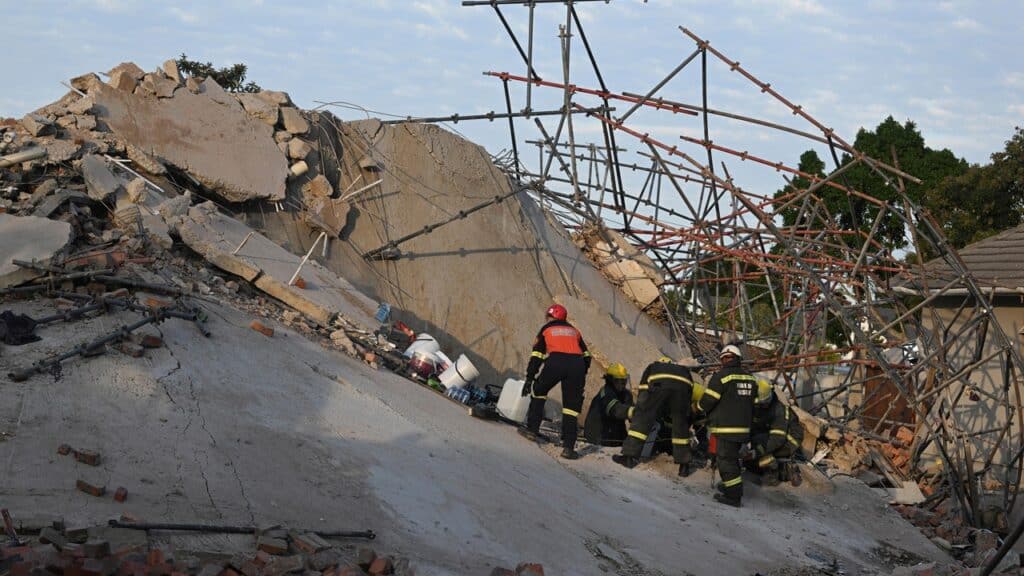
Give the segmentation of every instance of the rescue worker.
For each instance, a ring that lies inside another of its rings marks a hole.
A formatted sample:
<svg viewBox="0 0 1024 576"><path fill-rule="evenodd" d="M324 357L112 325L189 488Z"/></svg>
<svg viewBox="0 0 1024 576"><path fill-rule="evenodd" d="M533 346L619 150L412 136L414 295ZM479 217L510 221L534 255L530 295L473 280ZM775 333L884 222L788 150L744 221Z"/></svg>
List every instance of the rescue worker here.
<svg viewBox="0 0 1024 576"><path fill-rule="evenodd" d="M770 383L760 378L757 382L758 393L755 405L751 443L757 458L757 466L762 475L762 483L766 486L776 486L784 479L788 479L793 486L799 486L802 480L798 466L791 459L799 455L803 434L803 429L796 414L784 403L778 399ZM787 466L780 468L779 459L787 459Z"/></svg>
<svg viewBox="0 0 1024 576"><path fill-rule="evenodd" d="M743 493L740 459L740 448L749 441L756 390L756 378L741 367L742 353L736 345L726 345L720 353L721 367L711 378L700 400L700 409L708 415L708 430L715 440L717 465L723 481L718 484L719 492L714 495L715 500L734 507L740 507Z"/></svg>
<svg viewBox="0 0 1024 576"><path fill-rule="evenodd" d="M671 359L663 356L645 369L639 385L639 392L637 404L621 454L612 456L614 461L628 468L633 468L639 463L642 450L663 406L668 406L671 421L673 457L679 468L678 475L689 476L690 450L690 429L689 422L693 383L691 373L686 367L673 363Z"/></svg>
<svg viewBox="0 0 1024 576"><path fill-rule="evenodd" d="M567 310L563 305L553 304L546 310L546 323L541 329L536 338L526 372L526 381L523 390L531 396L527 417L526 427L519 429L520 434L529 439L536 441L540 439L539 430L548 393L557 384L562 384L562 433L563 449L561 456L567 459L575 459L579 457L575 449L578 432L578 417L582 408L586 374L590 367L591 357L580 332L567 321Z"/></svg>
<svg viewBox="0 0 1024 576"><path fill-rule="evenodd" d="M605 385L592 400L584 425L584 437L588 442L605 446L621 446L626 436L626 422L633 414L633 396L628 387L629 374L624 365L614 362L607 369L604 377Z"/></svg>

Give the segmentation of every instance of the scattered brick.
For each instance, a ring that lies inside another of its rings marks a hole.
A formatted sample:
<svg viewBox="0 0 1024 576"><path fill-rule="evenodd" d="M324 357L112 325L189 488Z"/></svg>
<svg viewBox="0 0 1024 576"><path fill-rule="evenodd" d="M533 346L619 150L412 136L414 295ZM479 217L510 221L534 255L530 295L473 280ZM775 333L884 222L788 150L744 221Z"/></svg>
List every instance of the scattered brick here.
<svg viewBox="0 0 1024 576"><path fill-rule="evenodd" d="M282 576L291 572L295 572L304 569L305 565L305 558L301 555L294 555L290 556L280 556L273 559L272 562L265 566L261 572L262 576Z"/></svg>
<svg viewBox="0 0 1024 576"><path fill-rule="evenodd" d="M70 454L72 451L72 447L67 444L61 444L57 450L58 454L62 455L62 456Z"/></svg>
<svg viewBox="0 0 1024 576"><path fill-rule="evenodd" d="M490 576L516 576L516 573L514 571L504 568L500 567L496 567L491 571Z"/></svg>
<svg viewBox="0 0 1024 576"><path fill-rule="evenodd" d="M76 486L79 491L98 497L102 497L106 491L105 486L97 486L80 479L76 481Z"/></svg>
<svg viewBox="0 0 1024 576"><path fill-rule="evenodd" d="M335 572L336 576L364 576L365 572L358 566L348 566L339 569L336 573Z"/></svg>
<svg viewBox="0 0 1024 576"><path fill-rule="evenodd" d="M126 501L128 495L127 491L125 487L118 487L114 494L114 500L120 503L122 503Z"/></svg>
<svg viewBox="0 0 1024 576"><path fill-rule="evenodd" d="M150 308L165 308L171 306L174 302L159 299L152 297L148 297L144 302L145 305Z"/></svg>
<svg viewBox="0 0 1024 576"><path fill-rule="evenodd" d="M515 573L518 576L544 576L544 570L542 565L537 563L520 563L517 567Z"/></svg>
<svg viewBox="0 0 1024 576"><path fill-rule="evenodd" d="M58 550L62 550L67 543L66 537L53 527L45 527L40 531L39 540L42 544L50 544Z"/></svg>
<svg viewBox="0 0 1024 576"><path fill-rule="evenodd" d="M305 533L301 534L292 534L291 539L293 544L299 551L308 555L313 555L330 547L329 543L315 533Z"/></svg>
<svg viewBox="0 0 1024 576"><path fill-rule="evenodd" d="M263 334L268 337L272 337L274 333L273 328L268 327L263 324L257 320L253 320L250 324L250 328Z"/></svg>
<svg viewBox="0 0 1024 576"><path fill-rule="evenodd" d="M102 296L105 298L127 298L130 294L128 288L119 288L119 289L109 292L104 293Z"/></svg>
<svg viewBox="0 0 1024 576"><path fill-rule="evenodd" d="M307 287L307 285L304 279L300 276L298 277L297 277L293 285L297 288L305 290Z"/></svg>
<svg viewBox="0 0 1024 576"><path fill-rule="evenodd" d="M272 556L267 552L263 550L258 550L253 560L257 564L262 567L269 563L272 559Z"/></svg>
<svg viewBox="0 0 1024 576"><path fill-rule="evenodd" d="M151 349L158 348L163 346L163 340L159 337L151 334L147 334L140 337L139 343L142 347Z"/></svg>
<svg viewBox="0 0 1024 576"><path fill-rule="evenodd" d="M85 464L92 466L98 466L100 463L101 457L98 452L90 450L75 450L74 455L76 460Z"/></svg>
<svg viewBox="0 0 1024 576"><path fill-rule="evenodd" d="M377 557L376 553L372 548L360 547L357 552L357 558L356 562L362 569L368 569L369 567Z"/></svg>
<svg viewBox="0 0 1024 576"><path fill-rule="evenodd" d="M386 557L378 557L369 565L368 573L372 576L384 576L391 573L393 569L393 565L391 559Z"/></svg>
<svg viewBox="0 0 1024 576"><path fill-rule="evenodd" d="M282 555L288 553L288 545L285 540L276 538L268 538L264 537L259 540L258 549L272 555Z"/></svg>
<svg viewBox="0 0 1024 576"><path fill-rule="evenodd" d="M126 355L133 358L139 358L143 356L145 352L144 348L141 346L132 342L126 341L122 341L116 345L117 350Z"/></svg>
<svg viewBox="0 0 1024 576"><path fill-rule="evenodd" d="M83 547L84 554L88 558L104 558L110 556L111 550L109 542L104 540L90 540L85 543Z"/></svg>

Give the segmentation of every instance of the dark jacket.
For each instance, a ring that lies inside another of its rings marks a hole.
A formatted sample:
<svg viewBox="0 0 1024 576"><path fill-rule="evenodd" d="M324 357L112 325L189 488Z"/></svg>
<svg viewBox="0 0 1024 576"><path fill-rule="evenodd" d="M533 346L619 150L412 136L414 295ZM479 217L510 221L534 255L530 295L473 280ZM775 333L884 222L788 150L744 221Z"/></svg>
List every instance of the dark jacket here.
<svg viewBox="0 0 1024 576"><path fill-rule="evenodd" d="M771 403L765 407L755 407L753 430L754 434L767 434L766 450L768 454L774 453L788 441L794 449L799 449L803 439L803 428L795 412L777 398L773 398Z"/></svg>
<svg viewBox="0 0 1024 576"><path fill-rule="evenodd" d="M585 367L588 371L592 359L580 332L568 322L557 320L552 320L543 326L536 337L526 372L526 381L534 380L543 362L552 354L572 356L583 356L585 363Z"/></svg>
<svg viewBox="0 0 1024 576"><path fill-rule="evenodd" d="M700 403L701 410L708 414L708 428L710 433L725 439L742 442L749 439L757 388L756 378L741 367L737 359L723 367L711 377Z"/></svg>
<svg viewBox="0 0 1024 576"><path fill-rule="evenodd" d="M618 392L613 384L606 384L593 399L588 411L584 426L584 437L589 442L606 446L620 446L624 440L627 432L626 421L631 415L633 404L633 396L630 390L625 388Z"/></svg>

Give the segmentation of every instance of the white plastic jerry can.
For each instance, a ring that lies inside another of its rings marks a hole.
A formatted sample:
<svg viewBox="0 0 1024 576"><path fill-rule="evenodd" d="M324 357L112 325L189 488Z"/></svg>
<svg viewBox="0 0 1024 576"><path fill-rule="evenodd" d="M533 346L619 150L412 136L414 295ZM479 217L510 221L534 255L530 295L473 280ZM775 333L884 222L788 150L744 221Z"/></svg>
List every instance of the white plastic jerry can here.
<svg viewBox="0 0 1024 576"><path fill-rule="evenodd" d="M525 380L517 380L509 377L505 382L502 388L497 405L498 412L504 417L515 421L521 423L525 422L530 401L529 395L522 395L522 391L525 384Z"/></svg>

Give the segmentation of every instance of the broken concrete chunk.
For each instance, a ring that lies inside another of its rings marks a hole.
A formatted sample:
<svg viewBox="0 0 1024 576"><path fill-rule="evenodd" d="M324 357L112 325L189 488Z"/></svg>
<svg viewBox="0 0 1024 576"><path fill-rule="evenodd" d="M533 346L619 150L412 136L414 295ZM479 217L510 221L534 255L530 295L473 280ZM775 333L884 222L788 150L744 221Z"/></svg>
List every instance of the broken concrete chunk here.
<svg viewBox="0 0 1024 576"><path fill-rule="evenodd" d="M310 226L327 233L330 238L338 238L346 225L351 206L348 201L326 198L319 198L307 203L307 209L303 214L303 218Z"/></svg>
<svg viewBox="0 0 1024 576"><path fill-rule="evenodd" d="M304 161L300 160L292 165L289 170L290 175L293 177L298 177L306 173L309 169L308 164Z"/></svg>
<svg viewBox="0 0 1024 576"><path fill-rule="evenodd" d="M76 120L74 116L70 115L60 116L56 121L56 125L63 129L67 129L76 127Z"/></svg>
<svg viewBox="0 0 1024 576"><path fill-rule="evenodd" d="M305 159L312 150L312 147L306 142L297 138L293 138L287 142L287 153L290 159L301 160Z"/></svg>
<svg viewBox="0 0 1024 576"><path fill-rule="evenodd" d="M162 175L166 173L166 168L161 162L138 147L131 144L125 144L125 150L126 154L131 161L139 168L146 173L154 175Z"/></svg>
<svg viewBox="0 0 1024 576"><path fill-rule="evenodd" d="M212 77L207 77L200 85L200 93L206 96L217 103L230 108L241 110L241 104L230 94L223 89Z"/></svg>
<svg viewBox="0 0 1024 576"><path fill-rule="evenodd" d="M72 117L74 119L76 128L82 131L89 131L94 130L97 126L96 119L90 115L76 115Z"/></svg>
<svg viewBox="0 0 1024 576"><path fill-rule="evenodd" d="M136 178L126 186L127 199L130 203L137 204L143 201L146 195L146 184L144 180L140 178Z"/></svg>
<svg viewBox="0 0 1024 576"><path fill-rule="evenodd" d="M167 78L173 81L179 86L182 82L182 78L178 66L177 61L172 59L164 62L161 68L162 72L166 75Z"/></svg>
<svg viewBox="0 0 1024 576"><path fill-rule="evenodd" d="M58 184L55 179L50 178L50 179L45 180L34 189L30 201L34 205L57 190Z"/></svg>
<svg viewBox="0 0 1024 576"><path fill-rule="evenodd" d="M291 134L285 131L281 130L274 133L274 138L275 142L282 143L290 141L293 137Z"/></svg>
<svg viewBox="0 0 1024 576"><path fill-rule="evenodd" d="M307 203L312 200L319 198L328 198L334 194L333 187L328 179L324 175L320 174L304 185L302 189L304 199Z"/></svg>
<svg viewBox="0 0 1024 576"><path fill-rule="evenodd" d="M82 172L90 197L102 202L122 188L122 181L114 175L103 158L91 154L84 157L82 163Z"/></svg>
<svg viewBox="0 0 1024 576"><path fill-rule="evenodd" d="M160 204L156 210L159 215L166 220L168 220L185 215L189 210L191 203L191 192L186 193L169 199Z"/></svg>
<svg viewBox="0 0 1024 576"><path fill-rule="evenodd" d="M110 85L119 90L130 93L133 92L140 82L146 75L144 71L132 62L126 62L120 64L112 69L108 72Z"/></svg>
<svg viewBox="0 0 1024 576"><path fill-rule="evenodd" d="M33 136L40 136L52 134L54 130L54 123L41 115L29 114L24 117L21 122L22 126Z"/></svg>
<svg viewBox="0 0 1024 576"><path fill-rule="evenodd" d="M193 77L186 78L185 85L187 90L194 94L200 93L201 87L201 81Z"/></svg>
<svg viewBox="0 0 1024 576"><path fill-rule="evenodd" d="M62 206L68 202L87 204L93 200L84 193L79 191L65 190L61 190L49 196L45 197L33 212L33 216L48 218Z"/></svg>
<svg viewBox="0 0 1024 576"><path fill-rule="evenodd" d="M89 73L71 79L70 84L73 88L82 92L90 93L103 83L101 79L94 73Z"/></svg>
<svg viewBox="0 0 1024 576"><path fill-rule="evenodd" d="M12 260L32 261L47 263L71 241L71 224L34 216L15 216L0 213L0 289L19 284L40 275L37 271L24 269L13 264Z"/></svg>
<svg viewBox="0 0 1024 576"><path fill-rule="evenodd" d="M260 97L258 93L243 93L237 95L239 101L247 113L251 116L270 126L277 125L279 118L279 106Z"/></svg>
<svg viewBox="0 0 1024 576"><path fill-rule="evenodd" d="M93 109L94 103L93 99L89 96L85 96L80 98L69 105L67 109L69 114L78 115L82 115L90 113Z"/></svg>
<svg viewBox="0 0 1024 576"><path fill-rule="evenodd" d="M175 90L179 87L179 83L171 79L160 77L153 75L147 75L147 79L143 82L149 81L152 86L152 92L159 98L172 98Z"/></svg>
<svg viewBox="0 0 1024 576"><path fill-rule="evenodd" d="M184 90L176 91L174 97L158 99L140 98L104 87L95 94L99 116L121 140L187 172L204 186L229 202L241 202L257 199L284 200L287 162L275 145L270 127L249 117L234 98L209 80L203 83L205 93L196 95ZM231 101L227 106L218 103L216 94L222 94Z"/></svg>
<svg viewBox="0 0 1024 576"><path fill-rule="evenodd" d="M66 162L76 157L81 148L78 144L71 140L53 140L43 144L47 152L46 164L52 164Z"/></svg>
<svg viewBox="0 0 1024 576"><path fill-rule="evenodd" d="M280 112L282 125L287 132L294 134L306 134L309 130L309 124L298 109L291 107L281 107Z"/></svg>
<svg viewBox="0 0 1024 576"><path fill-rule="evenodd" d="M277 91L263 90L254 94L258 98L279 107L284 106L290 106L292 102L289 95L285 92Z"/></svg>

